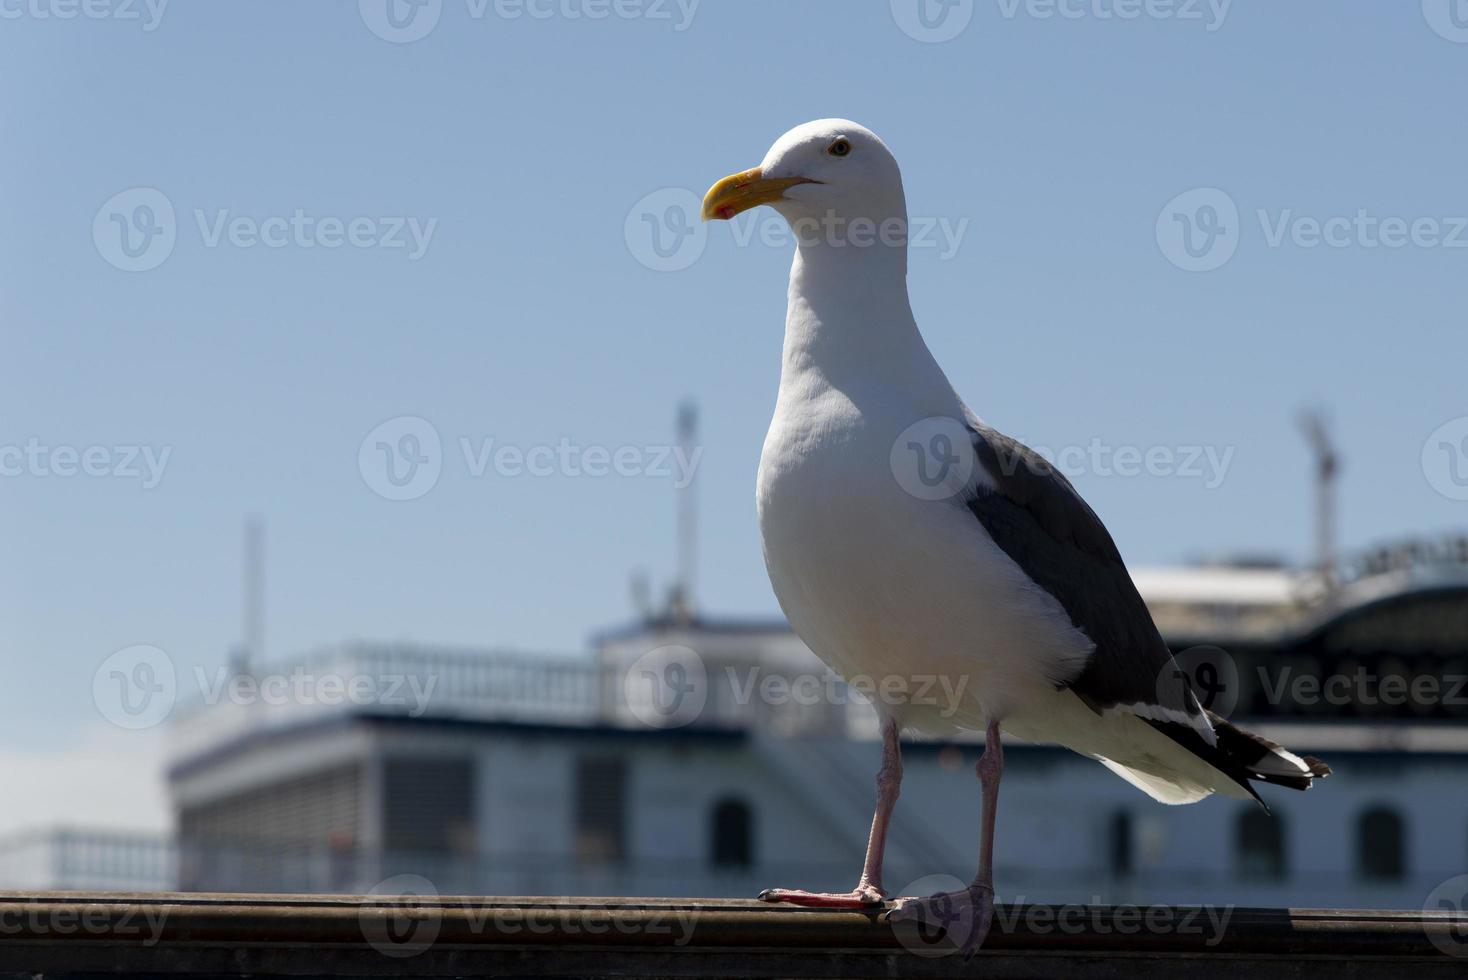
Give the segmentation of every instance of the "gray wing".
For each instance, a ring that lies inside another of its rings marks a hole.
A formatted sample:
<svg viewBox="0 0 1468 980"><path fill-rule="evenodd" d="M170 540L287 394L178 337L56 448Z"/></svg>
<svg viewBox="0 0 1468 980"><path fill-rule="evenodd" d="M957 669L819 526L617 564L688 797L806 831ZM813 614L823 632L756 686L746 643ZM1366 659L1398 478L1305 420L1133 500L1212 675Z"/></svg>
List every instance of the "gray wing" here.
<svg viewBox="0 0 1468 980"><path fill-rule="evenodd" d="M1172 658L1104 525L1064 476L1022 443L979 423L969 423L977 462L990 477L991 485L975 480L967 506L994 541L1031 579L1057 599L1073 623L1095 644L1095 651L1084 670L1066 685L1098 712L1122 705L1152 722L1172 721L1212 735L1211 728L1183 673Z"/></svg>

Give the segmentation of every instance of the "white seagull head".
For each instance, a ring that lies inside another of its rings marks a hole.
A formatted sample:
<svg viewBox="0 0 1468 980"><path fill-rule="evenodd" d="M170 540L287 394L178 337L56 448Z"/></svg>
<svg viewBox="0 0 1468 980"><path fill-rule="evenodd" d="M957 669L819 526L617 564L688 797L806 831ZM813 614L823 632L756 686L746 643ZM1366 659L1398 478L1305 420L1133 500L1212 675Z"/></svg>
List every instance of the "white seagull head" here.
<svg viewBox="0 0 1468 980"><path fill-rule="evenodd" d="M859 220L877 226L900 221L905 238L906 208L898 163L881 139L862 125L843 119L823 119L799 125L778 138L759 166L719 180L703 198L702 218L727 220L744 211L768 203L791 223L803 243L807 240L807 231L849 226Z"/></svg>

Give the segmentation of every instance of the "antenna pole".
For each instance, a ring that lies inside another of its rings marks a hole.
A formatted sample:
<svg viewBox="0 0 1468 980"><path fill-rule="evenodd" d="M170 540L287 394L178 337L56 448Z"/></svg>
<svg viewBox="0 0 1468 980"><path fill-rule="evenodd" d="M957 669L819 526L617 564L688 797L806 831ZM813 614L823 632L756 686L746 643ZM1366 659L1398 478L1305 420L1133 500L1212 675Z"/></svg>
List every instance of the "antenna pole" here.
<svg viewBox="0 0 1468 980"><path fill-rule="evenodd" d="M1302 413L1300 420L1301 427L1314 456L1315 528L1315 562L1328 598L1333 593L1336 583L1335 571L1336 557L1336 487L1340 466L1340 457L1331 437L1325 412L1320 409L1311 409Z"/></svg>
<svg viewBox="0 0 1468 980"><path fill-rule="evenodd" d="M263 659L264 651L264 522L256 515L246 520L244 538L243 600L243 645L241 657L243 673Z"/></svg>
<svg viewBox="0 0 1468 980"><path fill-rule="evenodd" d="M692 619L696 583L697 507L693 472L684 473L687 483L677 489L677 583L675 589L674 616L685 621ZM696 404L690 400L680 403L677 414L677 437L682 456L683 465L691 465L695 458L698 422Z"/></svg>

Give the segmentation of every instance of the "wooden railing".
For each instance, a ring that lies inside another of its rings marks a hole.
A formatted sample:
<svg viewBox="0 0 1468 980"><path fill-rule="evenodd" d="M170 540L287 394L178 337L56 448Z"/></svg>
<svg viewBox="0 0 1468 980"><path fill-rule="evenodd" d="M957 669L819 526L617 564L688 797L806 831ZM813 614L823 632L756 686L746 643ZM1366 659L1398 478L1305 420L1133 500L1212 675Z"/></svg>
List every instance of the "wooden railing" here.
<svg viewBox="0 0 1468 980"><path fill-rule="evenodd" d="M1157 977L1222 978L1226 977L1441 978L1468 976L1468 916L1460 912L1394 912L1177 907L999 906L985 949L965 964L942 931L892 927L880 912L835 912L773 907L753 901L244 895L50 893L0 894L0 977L302 977L596 976L707 977Z"/></svg>

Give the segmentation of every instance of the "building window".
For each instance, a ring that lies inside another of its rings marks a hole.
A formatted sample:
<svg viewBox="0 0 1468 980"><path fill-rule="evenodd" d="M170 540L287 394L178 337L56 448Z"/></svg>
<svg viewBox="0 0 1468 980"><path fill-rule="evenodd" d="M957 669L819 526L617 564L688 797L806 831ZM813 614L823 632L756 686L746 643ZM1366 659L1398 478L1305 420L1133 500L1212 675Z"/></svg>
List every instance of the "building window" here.
<svg viewBox="0 0 1468 980"><path fill-rule="evenodd" d="M1130 876L1134 869L1134 856L1133 823L1130 811L1118 810L1111 817L1109 828L1109 848L1112 874L1118 877Z"/></svg>
<svg viewBox="0 0 1468 980"><path fill-rule="evenodd" d="M620 861L625 858L625 809L627 765L623 758L583 758L577 763L575 811L576 843L578 856L582 861L593 863Z"/></svg>
<svg viewBox="0 0 1468 980"><path fill-rule="evenodd" d="M1251 805L1240 812L1236 825L1236 850L1239 874L1247 878L1282 879L1288 874L1284 845L1284 821L1282 816L1273 816Z"/></svg>
<svg viewBox="0 0 1468 980"><path fill-rule="evenodd" d="M1374 806L1362 812L1358 819L1357 835L1358 866L1363 877L1380 879L1399 879L1405 872L1404 831L1402 819L1396 811L1386 806Z"/></svg>
<svg viewBox="0 0 1468 980"><path fill-rule="evenodd" d="M753 845L752 814L749 806L739 799L722 799L712 809L711 832L711 847L712 863L719 867L750 867L753 862Z"/></svg>

